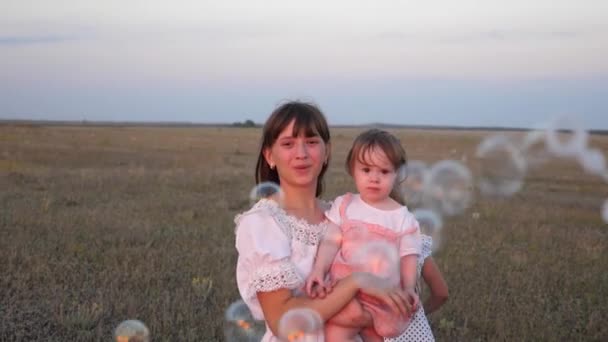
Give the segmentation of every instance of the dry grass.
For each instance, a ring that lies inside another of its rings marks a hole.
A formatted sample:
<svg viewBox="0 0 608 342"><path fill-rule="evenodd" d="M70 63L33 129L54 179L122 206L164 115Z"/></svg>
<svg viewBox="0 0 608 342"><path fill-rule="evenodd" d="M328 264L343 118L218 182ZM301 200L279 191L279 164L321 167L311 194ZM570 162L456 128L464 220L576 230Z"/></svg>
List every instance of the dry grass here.
<svg viewBox="0 0 608 342"><path fill-rule="evenodd" d="M247 208L259 133L257 129L217 128L58 127L2 125L0 129L0 341L108 341L115 326L124 319L140 319L148 325L155 341L221 340L223 310L238 297L234 276L235 260L233 215ZM478 197L470 211L446 222L447 246L435 256L450 286L451 299L431 320L438 340L608 340L608 327L603 321L608 303L608 226L600 220L599 208L608 195L608 186L596 177L585 175L574 162L553 162L531 173L522 192L507 200L491 200ZM429 161L466 156L471 169L476 170L473 151L485 132L412 131L397 131L411 158ZM357 129L334 129L333 163L328 176L326 199L353 188L342 167L345 154ZM608 137L594 137L592 144L608 151ZM472 219L472 212L479 212L479 219Z"/></svg>

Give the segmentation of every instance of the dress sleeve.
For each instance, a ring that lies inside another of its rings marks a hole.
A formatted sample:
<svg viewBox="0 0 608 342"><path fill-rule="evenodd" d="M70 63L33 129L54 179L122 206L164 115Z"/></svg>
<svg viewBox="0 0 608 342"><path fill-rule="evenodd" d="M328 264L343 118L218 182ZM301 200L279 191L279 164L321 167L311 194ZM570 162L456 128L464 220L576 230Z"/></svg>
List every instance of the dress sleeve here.
<svg viewBox="0 0 608 342"><path fill-rule="evenodd" d="M303 281L291 259L291 249L290 238L279 226L271 214L264 210L260 210L239 216L236 221L236 248L238 253L237 268L237 284L242 297L247 302L257 302L256 292L269 292L283 288L288 289L295 289L302 286Z"/></svg>
<svg viewBox="0 0 608 342"><path fill-rule="evenodd" d="M402 229L406 232L401 239L399 246L399 256L401 257L412 254L421 255L422 246L421 235L418 221L415 219L414 215L407 211L406 211Z"/></svg>
<svg viewBox="0 0 608 342"><path fill-rule="evenodd" d="M325 215L329 221L339 226L341 223L340 207L344 196L338 196L331 204L331 208L325 212Z"/></svg>

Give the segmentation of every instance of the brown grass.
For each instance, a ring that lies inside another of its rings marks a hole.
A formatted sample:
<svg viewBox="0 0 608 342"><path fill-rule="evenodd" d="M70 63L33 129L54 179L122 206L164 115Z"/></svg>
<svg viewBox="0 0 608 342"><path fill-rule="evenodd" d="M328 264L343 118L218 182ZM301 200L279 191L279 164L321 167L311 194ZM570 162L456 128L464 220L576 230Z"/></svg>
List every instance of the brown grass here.
<svg viewBox="0 0 608 342"><path fill-rule="evenodd" d="M155 341L222 340L223 310L238 297L235 282L234 215L248 207L258 140L259 129L220 128L56 127L2 125L0 129L0 341L108 341L115 326L125 319L139 319L147 324ZM430 319L438 340L484 341L489 340L608 340L608 327L603 320L608 306L608 226L600 220L599 208L608 195L608 186L600 178L584 174L575 162L556 161L532 171L523 190L510 199L498 200L478 197L471 210L446 222L446 247L435 256L450 286L450 301ZM475 171L474 149L487 132L397 130L411 158L429 161L466 156L468 165ZM343 160L357 129L333 129L333 154L325 199L354 188L343 167ZM608 151L608 138L594 136L592 144ZM472 212L480 213L478 219L472 219Z"/></svg>

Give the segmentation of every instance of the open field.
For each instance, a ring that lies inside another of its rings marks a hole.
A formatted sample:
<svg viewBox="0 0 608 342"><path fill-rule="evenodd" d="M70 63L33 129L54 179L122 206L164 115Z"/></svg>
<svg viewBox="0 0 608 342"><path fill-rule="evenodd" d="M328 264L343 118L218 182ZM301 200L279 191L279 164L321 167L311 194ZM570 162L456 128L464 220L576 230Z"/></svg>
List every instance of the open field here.
<svg viewBox="0 0 608 342"><path fill-rule="evenodd" d="M260 129L205 127L193 128L0 125L0 341L108 341L116 324L132 317L146 322L155 341L214 341L222 339L223 310L238 297L235 281L234 215L249 206L248 194L253 184L253 172ZM450 286L450 300L431 320L435 334L440 341L546 341L608 341L608 325L605 321L608 305L608 225L601 220L600 207L608 195L608 185L598 177L586 175L574 161L553 161L529 172L524 189L509 200L479 198L467 212L446 222L446 247L435 256ZM488 132L413 130L392 130L402 138L410 159L433 161L466 157L468 166L475 172L474 148ZM345 155L358 129L333 129L333 154L324 197L328 199L354 188L343 167ZM593 136L591 144L608 152L608 136Z"/></svg>

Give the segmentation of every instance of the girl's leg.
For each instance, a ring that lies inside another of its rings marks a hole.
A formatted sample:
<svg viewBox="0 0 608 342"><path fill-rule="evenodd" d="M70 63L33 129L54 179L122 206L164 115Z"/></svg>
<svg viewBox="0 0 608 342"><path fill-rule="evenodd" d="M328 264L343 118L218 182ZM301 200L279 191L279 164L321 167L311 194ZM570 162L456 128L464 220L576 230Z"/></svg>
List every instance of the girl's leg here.
<svg viewBox="0 0 608 342"><path fill-rule="evenodd" d="M368 311L364 309L360 302L356 299L353 299L339 312L328 321L337 325L361 329L372 324L371 315ZM370 323L366 325L361 323L364 322Z"/></svg>
<svg viewBox="0 0 608 342"><path fill-rule="evenodd" d="M384 338L376 333L375 329L373 327L368 327L361 330L360 334L364 342L383 342Z"/></svg>
<svg viewBox="0 0 608 342"><path fill-rule="evenodd" d="M360 329L356 328L340 326L341 325L332 324L331 322L327 322L324 329L326 342L340 342L344 341L346 342L350 341L354 342L356 341L360 341L359 334Z"/></svg>

